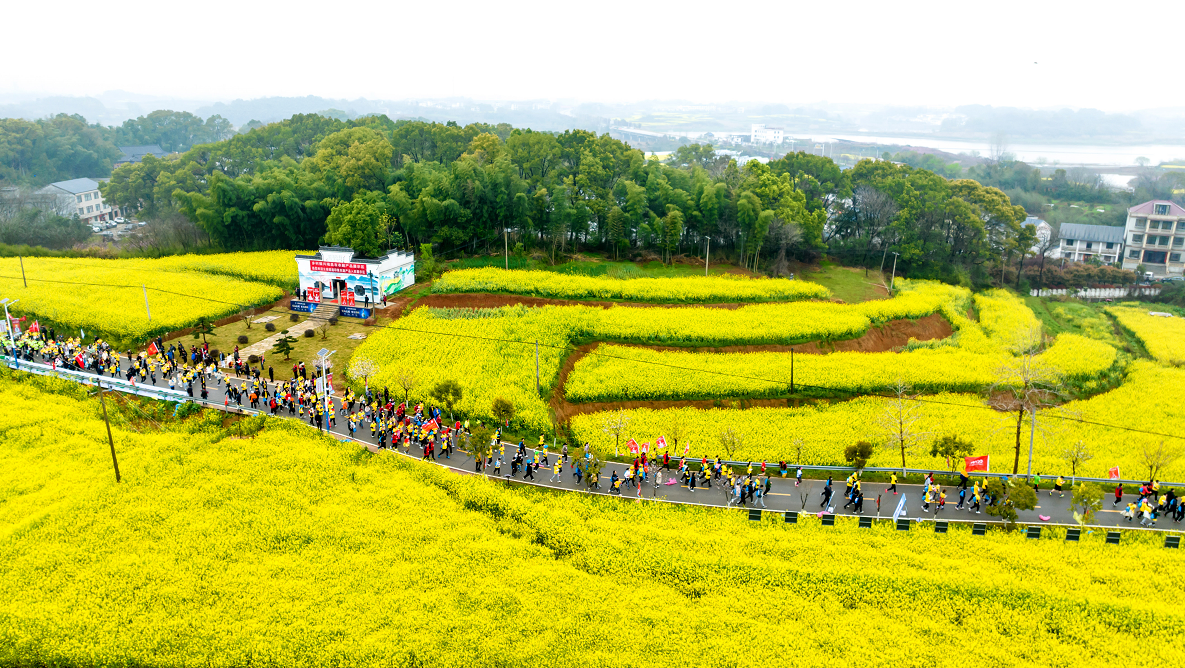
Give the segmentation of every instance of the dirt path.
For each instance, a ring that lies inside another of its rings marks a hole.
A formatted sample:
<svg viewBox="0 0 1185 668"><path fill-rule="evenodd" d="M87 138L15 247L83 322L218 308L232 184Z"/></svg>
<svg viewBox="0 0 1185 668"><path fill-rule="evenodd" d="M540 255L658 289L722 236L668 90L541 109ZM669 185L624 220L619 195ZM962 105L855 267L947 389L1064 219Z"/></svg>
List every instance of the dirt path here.
<svg viewBox="0 0 1185 668"><path fill-rule="evenodd" d="M871 329L859 338L829 343L816 341L793 346L795 352L809 354L824 354L834 352L887 352L903 346L912 338L920 340L942 339L952 335L953 331L949 322L939 314L932 314L916 321L898 320ZM564 361L559 374L556 389L550 401L550 406L557 422L564 423L577 414L620 409L690 407L705 409L717 406L714 400L682 400L595 402L574 404L567 401L564 392L566 381L578 361L601 344L596 342L582 345ZM693 348L661 346L649 346L641 344L614 344L648 348L655 350L719 353L740 352L789 352L791 345L766 345ZM748 399L746 404L752 407L787 407L787 399Z"/></svg>

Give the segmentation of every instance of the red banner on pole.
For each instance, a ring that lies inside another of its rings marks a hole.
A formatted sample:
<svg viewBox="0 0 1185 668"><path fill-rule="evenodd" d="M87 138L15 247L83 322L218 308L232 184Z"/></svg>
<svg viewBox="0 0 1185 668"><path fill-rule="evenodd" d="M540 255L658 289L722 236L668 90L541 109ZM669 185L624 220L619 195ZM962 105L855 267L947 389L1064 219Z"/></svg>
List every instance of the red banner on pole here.
<svg viewBox="0 0 1185 668"><path fill-rule="evenodd" d="M1121 478L1120 470L1118 466L1108 469L1108 478L1113 480Z"/></svg>
<svg viewBox="0 0 1185 668"><path fill-rule="evenodd" d="M311 288L307 290L307 301L314 303L321 303L321 292L319 288Z"/></svg>
<svg viewBox="0 0 1185 668"><path fill-rule="evenodd" d="M982 472L988 472L990 456L984 455L985 456L965 457L965 472L971 472L975 471Z"/></svg>
<svg viewBox="0 0 1185 668"><path fill-rule="evenodd" d="M655 448L656 450L660 448L665 449L668 447L664 436L659 436L655 442Z"/></svg>
<svg viewBox="0 0 1185 668"><path fill-rule="evenodd" d="M630 453L637 454L639 449L639 446L635 439L631 438L627 443L627 447Z"/></svg>

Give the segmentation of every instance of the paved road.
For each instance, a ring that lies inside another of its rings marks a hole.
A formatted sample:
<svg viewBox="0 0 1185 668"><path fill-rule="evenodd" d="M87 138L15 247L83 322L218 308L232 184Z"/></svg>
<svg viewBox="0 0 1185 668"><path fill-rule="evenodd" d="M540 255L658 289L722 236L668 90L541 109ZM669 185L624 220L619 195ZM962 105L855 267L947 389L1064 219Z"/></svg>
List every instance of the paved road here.
<svg viewBox="0 0 1185 668"><path fill-rule="evenodd" d="M991 522L995 519L984 510L980 514L955 508L959 493L954 485L943 485L947 492L947 505L939 511L933 503L928 512L921 507L922 489L920 485L898 485L899 494L888 492L886 483L864 482L865 499L862 516L886 518L892 516L902 495L906 498L906 516L911 519L930 520L938 519ZM821 512L823 480L804 479L801 486L796 486L792 471L786 479L773 477L771 493L764 498L765 510L779 512L790 510L815 513ZM726 507L730 496L723 486L716 484L691 490L682 484L666 484L674 473L663 470L663 483L657 490L649 480L641 490L643 498L671 502ZM1066 491L1064 497L1049 494L1053 480L1045 479L1039 496L1037 508L1031 511L1019 511L1019 522L1031 524L1073 524L1070 492ZM559 481L551 482L552 470L540 468L527 483L543 487L610 495L608 481L614 471L622 475L628 467L627 463L607 462L602 471L602 491L590 491L582 484L577 484L570 467L566 465ZM1119 513L1126 503L1137 499L1136 494L1125 494L1123 505L1113 506L1113 487L1108 487L1103 509L1096 516L1095 524L1107 526L1139 527L1138 521L1129 521ZM466 473L475 472L475 462L467 453L457 451L449 459L439 458L436 463ZM208 384L209 398L205 403L195 396L194 400L213 408L224 409L225 384ZM852 507L843 508L844 478L834 480L833 490L836 495L832 505L835 515L857 515ZM380 452L366 425L360 425L355 440L374 452ZM351 440L343 418L329 431L341 440ZM1163 530L1181 530L1185 524L1161 517L1156 528ZM639 496L637 488L623 486L622 497L635 499ZM506 455L511 458L518 444L506 443ZM232 401L227 410L244 413L259 412L246 409L239 410ZM498 478L510 480L508 462ZM299 419L283 411L280 418ZM557 454L552 450L549 461L554 464ZM157 386L167 387L167 381L158 379ZM412 456L420 454L413 445ZM513 480L522 481L522 472ZM968 490L968 505L972 493Z"/></svg>

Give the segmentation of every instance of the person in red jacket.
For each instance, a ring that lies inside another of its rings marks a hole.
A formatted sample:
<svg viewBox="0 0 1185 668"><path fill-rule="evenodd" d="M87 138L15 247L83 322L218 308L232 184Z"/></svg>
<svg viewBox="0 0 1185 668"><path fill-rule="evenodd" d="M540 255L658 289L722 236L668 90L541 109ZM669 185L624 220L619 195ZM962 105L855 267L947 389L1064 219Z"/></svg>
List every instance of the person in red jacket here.
<svg viewBox="0 0 1185 668"><path fill-rule="evenodd" d="M1115 499L1113 503L1113 507L1118 505L1122 502L1123 492L1123 484L1119 483L1115 489L1114 493Z"/></svg>

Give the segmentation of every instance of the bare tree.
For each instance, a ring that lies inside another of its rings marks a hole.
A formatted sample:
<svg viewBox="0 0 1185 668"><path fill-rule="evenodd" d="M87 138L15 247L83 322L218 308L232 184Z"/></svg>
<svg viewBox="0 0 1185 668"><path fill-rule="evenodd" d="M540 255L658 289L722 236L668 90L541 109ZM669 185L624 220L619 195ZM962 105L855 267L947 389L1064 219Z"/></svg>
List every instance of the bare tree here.
<svg viewBox="0 0 1185 668"><path fill-rule="evenodd" d="M988 390L988 404L1001 412L1016 412L1015 446L1013 474L1018 474L1021 446L1021 436L1025 413L1030 412L1035 423L1035 412L1038 407L1051 401L1060 394L1061 382L1060 373L1038 356L1043 339L1040 323L1018 334L1008 348L1018 351L1019 355L999 368L996 373L997 381Z"/></svg>
<svg viewBox="0 0 1185 668"><path fill-rule="evenodd" d="M1060 224L1051 224L1051 231L1046 235L1038 234L1038 242L1035 248L1040 257L1038 284L1039 289L1043 287L1043 274L1045 261L1051 251L1060 246L1060 240L1059 236Z"/></svg>
<svg viewBox="0 0 1185 668"><path fill-rule="evenodd" d="M877 419L885 438L886 443L900 450L903 475L907 465L907 455L920 441L926 433L916 430L916 424L921 417L921 404L915 400L916 394L910 395L911 388L899 378L895 387L895 396L886 402L884 413Z"/></svg>
<svg viewBox="0 0 1185 668"><path fill-rule="evenodd" d="M405 403L408 401L410 392L417 386L418 382L416 377L414 371L408 368L400 368L397 373L397 384L402 388L405 393Z"/></svg>
<svg viewBox="0 0 1185 668"><path fill-rule="evenodd" d="M679 451L678 446L679 440L683 438L687 431L686 424L681 414L676 411L672 415L667 424L667 435L671 440L675 447L676 455Z"/></svg>
<svg viewBox="0 0 1185 668"><path fill-rule="evenodd" d="M866 278L868 274L867 263L872 243L879 237L899 211L895 200L887 194L867 185L861 185L856 188L853 194L853 205L855 209L857 225L863 229L856 232L866 235L866 243L861 263L866 265Z"/></svg>
<svg viewBox="0 0 1185 668"><path fill-rule="evenodd" d="M602 429L605 433L615 437L615 457L619 454L620 437L628 428L631 418L625 410L619 409L617 412L606 415L602 420Z"/></svg>
<svg viewBox="0 0 1185 668"><path fill-rule="evenodd" d="M1148 480L1155 480L1160 471L1174 463L1181 455L1181 447L1173 445L1167 445L1163 439L1156 443L1146 442L1142 448L1142 458L1149 471Z"/></svg>
<svg viewBox="0 0 1185 668"><path fill-rule="evenodd" d="M1093 458L1093 454L1089 451L1084 440L1078 439L1062 451L1062 458L1071 465L1072 478L1071 483L1073 484L1076 478L1076 472L1077 466L1081 465Z"/></svg>
<svg viewBox="0 0 1185 668"><path fill-rule="evenodd" d="M990 161L997 164L1010 159L1009 146L1007 135L1001 132L993 133L990 141L989 156Z"/></svg>
<svg viewBox="0 0 1185 668"><path fill-rule="evenodd" d="M734 453L742 447L744 443L744 436L731 427L727 427L718 432L718 440L721 446L724 450L729 461L732 461Z"/></svg>

